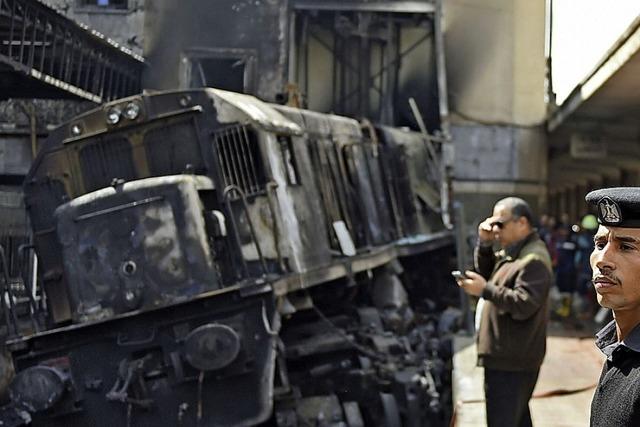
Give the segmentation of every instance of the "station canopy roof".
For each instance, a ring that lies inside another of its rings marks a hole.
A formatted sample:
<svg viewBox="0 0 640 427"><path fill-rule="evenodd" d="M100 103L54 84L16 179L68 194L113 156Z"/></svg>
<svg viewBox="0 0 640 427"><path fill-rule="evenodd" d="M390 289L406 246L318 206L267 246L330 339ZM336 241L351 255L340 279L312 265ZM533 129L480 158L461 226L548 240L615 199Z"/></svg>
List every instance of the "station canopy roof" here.
<svg viewBox="0 0 640 427"><path fill-rule="evenodd" d="M631 172L637 176L640 171L640 148L638 142L640 135L640 63L640 17L638 17L606 53L589 75L577 85L568 98L549 115L547 123L550 139L549 188L553 191L554 187L575 183L582 185L589 183L597 185L638 185L634 182L625 182L625 172Z"/></svg>

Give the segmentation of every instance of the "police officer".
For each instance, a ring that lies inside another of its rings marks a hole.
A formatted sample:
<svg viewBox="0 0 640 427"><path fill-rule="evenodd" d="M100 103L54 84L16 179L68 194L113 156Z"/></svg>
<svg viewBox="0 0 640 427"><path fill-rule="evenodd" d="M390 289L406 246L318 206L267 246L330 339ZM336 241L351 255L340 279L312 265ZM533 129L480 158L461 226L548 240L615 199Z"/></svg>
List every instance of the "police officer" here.
<svg viewBox="0 0 640 427"><path fill-rule="evenodd" d="M594 249L590 257L593 282L599 305L612 309L615 319L596 334L596 344L606 357L602 372L591 404L591 426L640 426L640 188L609 188L593 191L587 194L586 201L591 204L597 206L599 227L594 237Z"/></svg>

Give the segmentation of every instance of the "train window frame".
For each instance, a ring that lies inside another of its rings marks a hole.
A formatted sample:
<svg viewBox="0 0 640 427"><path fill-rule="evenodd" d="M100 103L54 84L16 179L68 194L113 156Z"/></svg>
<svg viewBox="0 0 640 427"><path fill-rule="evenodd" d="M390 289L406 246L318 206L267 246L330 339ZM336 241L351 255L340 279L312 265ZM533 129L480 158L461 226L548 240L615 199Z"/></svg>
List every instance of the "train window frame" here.
<svg viewBox="0 0 640 427"><path fill-rule="evenodd" d="M125 132L114 132L101 134L84 144L75 146L76 153L82 183L85 193L93 192L102 188L109 186L111 182L101 181L101 177L96 173L102 171L105 175L112 171L113 163L113 159L109 159L107 155L118 155L123 154L127 154L118 160L121 171L130 175L126 176L119 176L112 179L122 179L126 181L134 180L140 178L139 164L137 166L134 152L135 148L130 137L130 134ZM101 160L99 164L92 163L97 159Z"/></svg>
<svg viewBox="0 0 640 427"><path fill-rule="evenodd" d="M197 120L199 116L195 115L178 116L147 123L142 132L141 138L141 142L145 155L148 169L151 175L155 176L164 174L187 173L186 169L180 172L160 172L155 168L159 165L154 162L154 158L153 150L158 149L158 145L147 139L148 135L152 132L172 127L176 129L179 125L190 124L193 129L195 138L195 145L199 151L198 153L202 162L199 165L191 164L194 168L193 172L197 174L208 174L209 166L204 154L201 135L202 131Z"/></svg>
<svg viewBox="0 0 640 427"><path fill-rule="evenodd" d="M281 159L283 163L285 173L288 185L293 186L297 186L302 185L298 163L295 151L293 145L293 138L289 135L277 135L277 140L280 150Z"/></svg>

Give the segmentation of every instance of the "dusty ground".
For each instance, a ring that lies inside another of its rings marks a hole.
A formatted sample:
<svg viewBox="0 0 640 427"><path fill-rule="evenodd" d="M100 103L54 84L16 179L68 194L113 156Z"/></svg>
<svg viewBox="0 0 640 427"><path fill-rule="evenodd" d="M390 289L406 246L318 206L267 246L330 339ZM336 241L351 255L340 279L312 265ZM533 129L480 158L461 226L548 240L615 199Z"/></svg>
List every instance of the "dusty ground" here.
<svg viewBox="0 0 640 427"><path fill-rule="evenodd" d="M551 322L547 342L547 352L530 406L534 425L541 427L581 427L589 424L589 413L590 403L604 358L594 344L593 333L598 327L590 322L580 322L570 319ZM483 370L475 366L476 358L474 338L461 336L456 338L455 342L453 400L458 403L455 410L456 416L454 425L461 427L479 427L486 426L482 386L483 380Z"/></svg>

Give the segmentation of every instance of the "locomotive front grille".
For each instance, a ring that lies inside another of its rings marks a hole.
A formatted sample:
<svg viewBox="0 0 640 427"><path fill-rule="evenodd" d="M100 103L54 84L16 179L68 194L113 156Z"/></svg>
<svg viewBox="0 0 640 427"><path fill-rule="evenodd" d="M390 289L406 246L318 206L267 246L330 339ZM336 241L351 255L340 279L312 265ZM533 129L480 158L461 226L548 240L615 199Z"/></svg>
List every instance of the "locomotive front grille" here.
<svg viewBox="0 0 640 427"><path fill-rule="evenodd" d="M256 134L245 126L237 125L218 130L214 134L215 149L220 167L220 172L224 182L224 186L236 185L248 196L253 196L262 193L265 187L266 181ZM237 193L231 192L232 198L238 198Z"/></svg>
<svg viewBox="0 0 640 427"><path fill-rule="evenodd" d="M136 179L136 174L132 154L131 146L128 140L123 137L120 136L112 138L101 138L95 143L86 146L81 149L79 154L86 192L93 191L111 185L114 178L124 179L125 181Z"/></svg>
<svg viewBox="0 0 640 427"><path fill-rule="evenodd" d="M197 174L207 174L205 168L195 124L193 119L172 123L167 123L149 130L144 134L144 144L151 174L155 176L180 174L190 170Z"/></svg>

